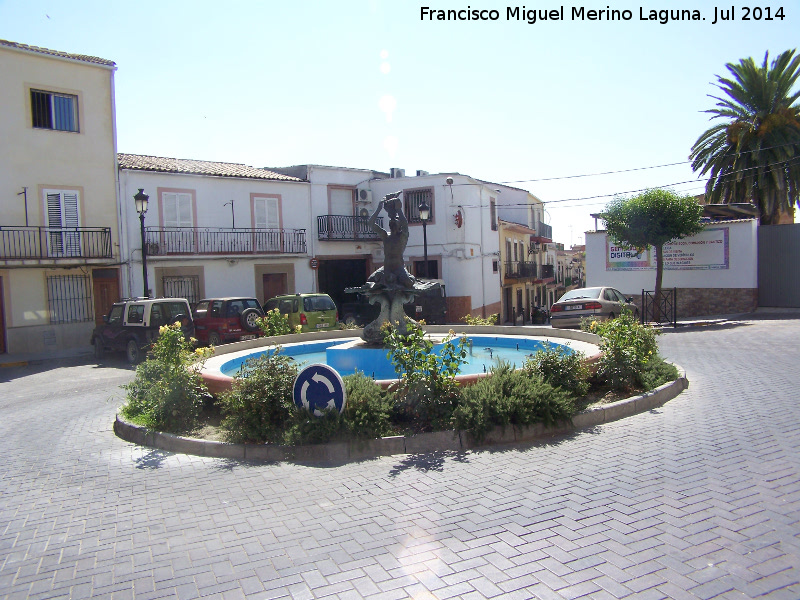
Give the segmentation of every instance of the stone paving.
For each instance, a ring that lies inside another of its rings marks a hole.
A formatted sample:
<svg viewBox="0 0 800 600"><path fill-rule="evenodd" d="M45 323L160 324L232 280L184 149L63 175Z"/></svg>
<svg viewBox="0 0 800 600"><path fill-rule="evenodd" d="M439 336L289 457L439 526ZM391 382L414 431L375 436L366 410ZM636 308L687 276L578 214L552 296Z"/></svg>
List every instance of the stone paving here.
<svg viewBox="0 0 800 600"><path fill-rule="evenodd" d="M69 364L47 371L35 366L0 370L0 598L226 599L307 598L592 598L800 599L800 418L797 357L800 320L786 319L677 330L661 336L662 353L686 368L691 387L660 409L535 445L468 452L389 457L346 465L255 464L180 455L134 446L115 437L110 427L122 394L117 385L129 380L132 372L120 365Z"/></svg>

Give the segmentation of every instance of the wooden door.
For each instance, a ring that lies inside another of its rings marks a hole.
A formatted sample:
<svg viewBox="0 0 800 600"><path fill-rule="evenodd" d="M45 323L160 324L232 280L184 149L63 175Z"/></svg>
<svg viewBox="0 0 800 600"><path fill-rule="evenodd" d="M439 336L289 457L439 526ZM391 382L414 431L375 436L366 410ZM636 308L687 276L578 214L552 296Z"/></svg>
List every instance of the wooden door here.
<svg viewBox="0 0 800 600"><path fill-rule="evenodd" d="M286 273L275 273L271 274L264 274L262 279L263 283L263 303L276 296L286 294L288 293L288 278Z"/></svg>
<svg viewBox="0 0 800 600"><path fill-rule="evenodd" d="M95 321L98 326L103 324L103 316L107 315L112 305L120 299L119 293L118 272L116 269L97 269L93 271L93 293L94 301Z"/></svg>

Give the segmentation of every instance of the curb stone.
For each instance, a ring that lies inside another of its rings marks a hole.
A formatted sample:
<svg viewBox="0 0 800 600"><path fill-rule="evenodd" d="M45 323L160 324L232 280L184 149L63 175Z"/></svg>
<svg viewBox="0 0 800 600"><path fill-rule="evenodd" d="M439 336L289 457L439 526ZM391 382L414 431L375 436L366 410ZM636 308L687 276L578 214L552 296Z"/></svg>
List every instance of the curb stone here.
<svg viewBox="0 0 800 600"><path fill-rule="evenodd" d="M679 395L688 385L684 370L676 364L679 374L678 378L649 392L605 405L591 407L576 414L571 423L562 423L548 428L541 424L523 427L496 427L479 443L466 432L442 431L406 436L393 436L380 439L298 446L239 444L202 440L153 431L125 421L118 414L112 428L118 437L128 442L172 452L208 457L267 462L347 462L394 455L424 453L439 451L462 451L500 445L529 442L592 427L656 408Z"/></svg>

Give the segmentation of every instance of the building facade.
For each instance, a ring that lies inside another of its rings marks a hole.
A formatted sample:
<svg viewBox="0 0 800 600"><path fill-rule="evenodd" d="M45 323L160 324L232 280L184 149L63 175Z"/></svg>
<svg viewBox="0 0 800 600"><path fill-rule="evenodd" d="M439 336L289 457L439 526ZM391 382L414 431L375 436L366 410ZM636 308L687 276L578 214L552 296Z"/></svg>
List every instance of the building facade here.
<svg viewBox="0 0 800 600"><path fill-rule="evenodd" d="M115 63L105 59L56 51L0 40L0 163L0 184L3 200L0 215L0 352L16 353L43 352L88 345L92 329L120 294L120 248L117 203L114 79Z"/></svg>
<svg viewBox="0 0 800 600"><path fill-rule="evenodd" d="M309 184L298 178L241 164L124 154L119 154L120 208L122 216L124 259L127 266L123 289L128 296L183 297L193 303L203 298L237 295L256 297L261 302L275 295L314 290L314 274L309 262L310 203ZM133 199L140 189L149 197L147 210L144 216L144 245L149 290L144 289L142 222Z"/></svg>

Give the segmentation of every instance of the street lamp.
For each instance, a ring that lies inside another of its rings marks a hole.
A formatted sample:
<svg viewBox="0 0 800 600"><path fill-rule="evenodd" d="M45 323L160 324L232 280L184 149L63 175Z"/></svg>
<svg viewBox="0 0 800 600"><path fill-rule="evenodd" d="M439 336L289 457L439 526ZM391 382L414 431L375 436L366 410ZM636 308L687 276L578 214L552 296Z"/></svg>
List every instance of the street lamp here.
<svg viewBox="0 0 800 600"><path fill-rule="evenodd" d="M430 217L430 208L424 199L423 199L419 206L419 216L423 226L424 261L424 269L423 273L424 278L428 278L428 264L427 241L427 234L426 229L427 223Z"/></svg>
<svg viewBox="0 0 800 600"><path fill-rule="evenodd" d="M143 188L139 188L138 192L134 197L136 210L139 215L140 225L143 271L143 279L144 297L149 298L148 287L148 279L146 257L147 259L147 253L145 239L145 216L148 206L149 196L143 192Z"/></svg>

